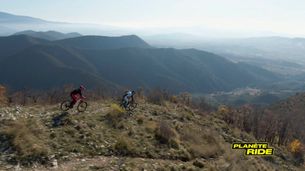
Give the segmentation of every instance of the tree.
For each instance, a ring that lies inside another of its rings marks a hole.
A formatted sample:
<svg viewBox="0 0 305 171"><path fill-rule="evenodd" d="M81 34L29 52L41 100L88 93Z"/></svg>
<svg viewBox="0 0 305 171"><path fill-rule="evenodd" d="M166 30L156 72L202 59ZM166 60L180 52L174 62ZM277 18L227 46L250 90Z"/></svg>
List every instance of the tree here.
<svg viewBox="0 0 305 171"><path fill-rule="evenodd" d="M304 145L297 139L293 140L289 145L288 148L289 150L292 154L295 159L296 164L303 164L304 162Z"/></svg>

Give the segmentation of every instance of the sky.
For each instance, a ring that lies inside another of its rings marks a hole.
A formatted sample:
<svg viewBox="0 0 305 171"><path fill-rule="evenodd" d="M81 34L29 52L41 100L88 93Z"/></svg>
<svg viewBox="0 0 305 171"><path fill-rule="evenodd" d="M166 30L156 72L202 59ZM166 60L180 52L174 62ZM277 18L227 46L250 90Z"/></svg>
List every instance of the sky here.
<svg viewBox="0 0 305 171"><path fill-rule="evenodd" d="M40 18L47 20L78 23L87 23L134 28L210 28L240 31L262 31L298 35L305 35L305 0L0 0L0 11L21 15L25 15Z"/></svg>

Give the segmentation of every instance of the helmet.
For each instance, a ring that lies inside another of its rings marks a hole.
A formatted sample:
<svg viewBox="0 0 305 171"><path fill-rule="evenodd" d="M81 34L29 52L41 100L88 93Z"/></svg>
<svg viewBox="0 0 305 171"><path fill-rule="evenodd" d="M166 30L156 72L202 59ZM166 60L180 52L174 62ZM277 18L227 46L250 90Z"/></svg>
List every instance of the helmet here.
<svg viewBox="0 0 305 171"><path fill-rule="evenodd" d="M80 85L80 89L83 90L85 90L85 87L82 85Z"/></svg>

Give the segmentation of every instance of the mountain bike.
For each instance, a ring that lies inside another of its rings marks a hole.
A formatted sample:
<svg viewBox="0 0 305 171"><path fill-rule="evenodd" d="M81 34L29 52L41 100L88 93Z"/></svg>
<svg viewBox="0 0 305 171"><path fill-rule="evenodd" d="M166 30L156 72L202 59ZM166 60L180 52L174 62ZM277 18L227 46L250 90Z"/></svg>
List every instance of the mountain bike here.
<svg viewBox="0 0 305 171"><path fill-rule="evenodd" d="M77 102L76 105L77 103L77 108L78 112L84 112L87 108L88 105L87 102L84 101L84 98L80 98ZM67 100L62 102L60 107L62 111L68 111L70 108L71 110L70 105L72 101L71 100Z"/></svg>
<svg viewBox="0 0 305 171"><path fill-rule="evenodd" d="M125 108L124 104L124 100L121 100L120 106L126 110L127 111L133 111L136 107L137 109L138 104L138 102L137 104L134 100L129 102Z"/></svg>

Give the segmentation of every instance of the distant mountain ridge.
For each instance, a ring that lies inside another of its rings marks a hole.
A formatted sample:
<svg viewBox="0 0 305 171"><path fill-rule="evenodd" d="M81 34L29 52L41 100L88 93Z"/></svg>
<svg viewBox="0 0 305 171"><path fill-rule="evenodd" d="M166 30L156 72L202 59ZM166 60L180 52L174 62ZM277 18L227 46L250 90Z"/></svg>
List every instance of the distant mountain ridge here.
<svg viewBox="0 0 305 171"><path fill-rule="evenodd" d="M82 30L82 28L86 27L86 25L77 24L61 22L52 21L48 21L43 19L32 17L20 15L16 15L4 12L0 12L0 36L8 36L13 34L17 32L21 32L25 30L37 30L47 32L45 31L52 30L57 30L63 32L74 32ZM36 37L37 36L31 35L32 36ZM89 26L88 29L90 29Z"/></svg>
<svg viewBox="0 0 305 171"><path fill-rule="evenodd" d="M34 38L29 36L23 35L13 35L15 36L4 37L0 37L0 62L2 58L12 55L18 52L30 47L34 45L47 43L47 41L42 39Z"/></svg>
<svg viewBox="0 0 305 171"><path fill-rule="evenodd" d="M7 37L0 37L0 52L6 52L7 56L0 58L0 83L15 89L29 88L42 89L56 87L69 83L78 84L82 83L90 87L103 87L107 88L124 87L136 88L139 87L151 88L158 87L164 88L175 92L188 91L196 93L231 90L236 88L250 85L261 84L265 82L277 80L277 76L265 70L256 74L252 74L258 70L257 67L244 67L240 64L231 62L222 57L206 52L193 49L180 50L168 48L166 49L152 47L140 38L134 35L117 37L93 36L84 36L54 41L50 41L39 39L24 35L16 35ZM22 44L17 49L14 45L18 43ZM11 51L7 52L5 51L11 47ZM12 42L6 45L5 42Z"/></svg>
<svg viewBox="0 0 305 171"><path fill-rule="evenodd" d="M21 23L46 23L47 21L37 18L25 16L9 14L10 13L0 12L0 23L3 24Z"/></svg>
<svg viewBox="0 0 305 171"><path fill-rule="evenodd" d="M188 48L190 47L211 52L225 57L231 61L249 63L249 64L258 66L270 71L275 72L288 77L297 75L305 73L305 68L304 70L305 62L305 38L299 37L294 38L277 36L261 37L240 38L222 39L208 39L200 38L193 36L173 36L170 35L166 36L159 36L152 38L147 37L148 42L155 46L162 47Z"/></svg>
<svg viewBox="0 0 305 171"><path fill-rule="evenodd" d="M54 30L65 33L72 32L77 32L83 34L92 35L90 34L99 35L115 36L122 35L129 35L135 33L131 30L109 25L99 25L92 23L93 24L87 23L73 23L69 22L51 21L44 19L21 15L17 15L4 12L0 12L0 36L8 36L13 34L19 32L26 30L45 31Z"/></svg>
<svg viewBox="0 0 305 171"><path fill-rule="evenodd" d="M129 35L127 36L112 37L102 36L85 36L67 39L56 41L56 43L69 47L72 47L82 49L113 49L131 47L146 48L148 48L152 47L143 40L137 36L135 35Z"/></svg>
<svg viewBox="0 0 305 171"><path fill-rule="evenodd" d="M15 33L14 35L26 35L37 38L53 41L55 40L59 40L63 39L79 37L83 35L80 34L75 32L71 33L63 33L55 31L48 31L42 32L44 31L38 31L40 32L29 30L25 30L27 31L23 31Z"/></svg>

